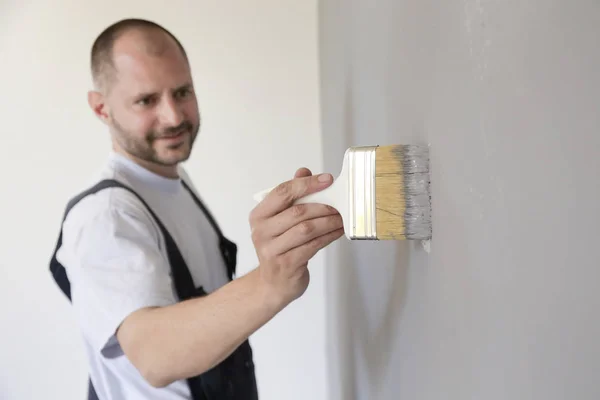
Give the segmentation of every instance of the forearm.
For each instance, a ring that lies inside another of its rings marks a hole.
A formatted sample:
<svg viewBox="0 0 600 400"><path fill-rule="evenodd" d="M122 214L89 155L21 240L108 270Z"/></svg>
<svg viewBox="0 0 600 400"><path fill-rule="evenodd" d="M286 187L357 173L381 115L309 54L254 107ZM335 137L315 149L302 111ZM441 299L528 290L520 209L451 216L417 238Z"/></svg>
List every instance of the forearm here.
<svg viewBox="0 0 600 400"><path fill-rule="evenodd" d="M189 300L168 307L141 310L128 317L119 330L119 340L125 352L132 362L153 386L164 386L173 381L200 374L219 363L254 332L268 321L283 308L284 304L273 296L260 281L259 271L255 270L229 283L213 293L203 297Z"/></svg>

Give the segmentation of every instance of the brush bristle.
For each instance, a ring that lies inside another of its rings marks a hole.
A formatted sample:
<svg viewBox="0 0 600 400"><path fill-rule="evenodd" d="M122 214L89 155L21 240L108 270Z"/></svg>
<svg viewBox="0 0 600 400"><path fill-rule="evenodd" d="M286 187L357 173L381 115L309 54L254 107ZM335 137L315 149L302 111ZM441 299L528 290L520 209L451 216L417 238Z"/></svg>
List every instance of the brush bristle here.
<svg viewBox="0 0 600 400"><path fill-rule="evenodd" d="M376 189L376 224L377 240L429 239L431 235L431 202L429 188L430 181L429 170L429 147L419 145L392 145L376 147Z"/></svg>

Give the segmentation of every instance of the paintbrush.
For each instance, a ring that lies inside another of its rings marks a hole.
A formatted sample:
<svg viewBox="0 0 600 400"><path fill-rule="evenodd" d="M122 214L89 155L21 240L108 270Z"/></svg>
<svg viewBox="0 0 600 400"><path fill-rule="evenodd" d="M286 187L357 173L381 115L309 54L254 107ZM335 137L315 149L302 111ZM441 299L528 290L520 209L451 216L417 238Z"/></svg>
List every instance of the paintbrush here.
<svg viewBox="0 0 600 400"><path fill-rule="evenodd" d="M310 194L296 200L294 204L317 203L330 205L338 211L343 219L345 236L351 240L403 240L410 239L423 240L430 239L432 234L431 219L431 202L429 188L429 147L422 145L394 145L380 146L369 146L351 147L346 150L340 174L329 187L319 192ZM258 192L253 198L258 202L262 201L273 188Z"/></svg>

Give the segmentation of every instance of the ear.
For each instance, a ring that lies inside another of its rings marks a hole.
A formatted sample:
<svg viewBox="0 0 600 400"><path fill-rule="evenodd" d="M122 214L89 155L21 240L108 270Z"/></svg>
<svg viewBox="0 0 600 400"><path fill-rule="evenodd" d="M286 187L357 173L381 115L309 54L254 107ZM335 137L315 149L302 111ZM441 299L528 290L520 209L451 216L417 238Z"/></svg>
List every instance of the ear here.
<svg viewBox="0 0 600 400"><path fill-rule="evenodd" d="M108 124L110 120L109 106L106 104L104 96L101 92L93 90L88 91L88 103L90 107L96 116L103 122Z"/></svg>

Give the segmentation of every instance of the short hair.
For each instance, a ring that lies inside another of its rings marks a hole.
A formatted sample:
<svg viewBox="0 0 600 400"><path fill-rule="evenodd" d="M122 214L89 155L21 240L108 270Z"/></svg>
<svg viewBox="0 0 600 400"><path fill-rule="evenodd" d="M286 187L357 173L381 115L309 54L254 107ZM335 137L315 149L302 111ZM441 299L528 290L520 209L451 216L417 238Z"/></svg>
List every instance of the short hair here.
<svg viewBox="0 0 600 400"><path fill-rule="evenodd" d="M128 18L117 21L106 28L98 35L93 44L91 50L91 71L93 80L95 85L102 88L107 84L112 72L114 72L113 53L114 44L119 37L130 29L140 28L145 29L157 29L165 33L174 40L186 60L187 60L187 54L181 42L168 30L162 26L152 21L138 18Z"/></svg>

